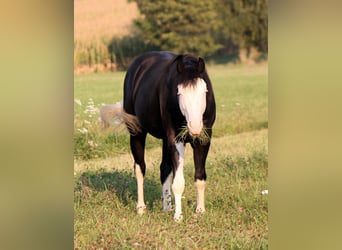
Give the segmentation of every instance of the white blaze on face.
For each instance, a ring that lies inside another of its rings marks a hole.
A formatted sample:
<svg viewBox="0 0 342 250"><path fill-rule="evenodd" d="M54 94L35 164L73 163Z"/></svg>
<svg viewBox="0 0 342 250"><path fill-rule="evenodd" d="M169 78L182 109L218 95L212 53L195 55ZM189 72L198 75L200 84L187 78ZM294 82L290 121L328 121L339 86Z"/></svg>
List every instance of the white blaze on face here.
<svg viewBox="0 0 342 250"><path fill-rule="evenodd" d="M182 84L178 85L178 94L179 106L182 113L186 119L188 128L191 135L199 135L203 127L203 114L205 110L206 106L206 98L207 86L205 81L200 78L195 79L196 84L188 84L185 88Z"/></svg>

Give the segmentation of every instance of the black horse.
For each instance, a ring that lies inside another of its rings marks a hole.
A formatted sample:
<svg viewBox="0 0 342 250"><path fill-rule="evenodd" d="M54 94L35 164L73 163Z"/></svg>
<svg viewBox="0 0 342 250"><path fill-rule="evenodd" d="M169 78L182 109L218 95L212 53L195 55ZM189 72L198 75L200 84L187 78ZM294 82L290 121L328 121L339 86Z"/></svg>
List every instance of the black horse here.
<svg viewBox="0 0 342 250"><path fill-rule="evenodd" d="M195 172L194 178L197 189L197 203L196 212L201 213L205 212L204 199L204 194L206 177L205 164L210 144L212 129L216 115L216 108L212 85L205 68L204 59L186 55L179 55L169 52L148 52L136 58L129 67L124 82L124 96L122 117L130 133L130 145L134 160L134 166L138 189L137 213L142 214L146 207L144 202L143 187L143 181L146 167L144 157L145 140L148 133L155 137L163 140L162 157L160 168L160 176L162 185L163 203L163 210L171 211L171 182L173 177L172 188L175 199L175 210L174 219L179 222L182 218L181 199L185 183L183 171L185 144L190 143L193 149Z"/></svg>

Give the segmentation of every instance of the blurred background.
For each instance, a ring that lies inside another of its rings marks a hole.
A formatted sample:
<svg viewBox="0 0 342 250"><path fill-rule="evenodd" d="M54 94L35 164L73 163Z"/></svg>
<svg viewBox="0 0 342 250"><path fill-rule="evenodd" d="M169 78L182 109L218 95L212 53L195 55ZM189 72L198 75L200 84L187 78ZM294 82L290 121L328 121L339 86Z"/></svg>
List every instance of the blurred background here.
<svg viewBox="0 0 342 250"><path fill-rule="evenodd" d="M195 0L181 1L115 0L117 1L103 0L100 5L97 0L74 0L74 67L75 73L125 70L133 57L145 51L154 50L166 50L178 53L189 53L201 56L216 63L239 62L252 64L267 58L268 44L268 2L264 0L253 1L249 0L224 0L202 1Z"/></svg>

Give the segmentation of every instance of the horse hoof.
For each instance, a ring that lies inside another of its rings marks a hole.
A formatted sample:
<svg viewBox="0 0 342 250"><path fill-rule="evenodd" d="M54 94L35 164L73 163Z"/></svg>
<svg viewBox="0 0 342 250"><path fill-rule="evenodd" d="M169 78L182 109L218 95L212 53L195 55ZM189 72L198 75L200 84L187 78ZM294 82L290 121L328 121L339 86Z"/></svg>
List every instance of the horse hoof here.
<svg viewBox="0 0 342 250"><path fill-rule="evenodd" d="M175 214L174 217L175 222L179 223L180 222L182 221L183 217L183 215L181 214L177 214L179 215Z"/></svg>
<svg viewBox="0 0 342 250"><path fill-rule="evenodd" d="M140 206L138 207L137 208L137 213L140 215L144 214L146 210L146 206Z"/></svg>
<svg viewBox="0 0 342 250"><path fill-rule="evenodd" d="M204 214L205 213L205 209L201 207L197 207L196 210L196 214Z"/></svg>

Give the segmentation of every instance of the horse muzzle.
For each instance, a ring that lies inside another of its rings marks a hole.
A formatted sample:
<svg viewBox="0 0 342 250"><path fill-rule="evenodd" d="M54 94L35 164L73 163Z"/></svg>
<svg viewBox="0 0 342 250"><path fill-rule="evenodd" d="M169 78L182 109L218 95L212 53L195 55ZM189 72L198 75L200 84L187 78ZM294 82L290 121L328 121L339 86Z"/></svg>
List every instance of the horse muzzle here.
<svg viewBox="0 0 342 250"><path fill-rule="evenodd" d="M201 120L199 121L189 121L187 125L188 127L190 136L196 136L200 135L201 132L203 128L203 121Z"/></svg>

